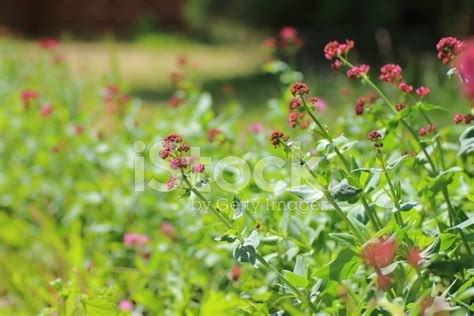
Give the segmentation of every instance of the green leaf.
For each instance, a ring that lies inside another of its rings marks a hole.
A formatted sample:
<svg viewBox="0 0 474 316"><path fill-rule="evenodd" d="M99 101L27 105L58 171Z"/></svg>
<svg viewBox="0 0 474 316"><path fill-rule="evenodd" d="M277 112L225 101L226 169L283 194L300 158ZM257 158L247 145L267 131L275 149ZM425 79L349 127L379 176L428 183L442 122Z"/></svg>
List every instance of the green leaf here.
<svg viewBox="0 0 474 316"><path fill-rule="evenodd" d="M224 236L214 238L215 241L224 241L230 243L232 243L237 239L236 236L232 235L222 235Z"/></svg>
<svg viewBox="0 0 474 316"><path fill-rule="evenodd" d="M450 228L449 230L458 229L464 230L463 229L468 227L474 224L474 217L470 217L470 218Z"/></svg>
<svg viewBox="0 0 474 316"><path fill-rule="evenodd" d="M303 257L300 255L299 254L296 258L296 262L293 271L293 273L300 276L306 276L307 269L306 268L303 261Z"/></svg>
<svg viewBox="0 0 474 316"><path fill-rule="evenodd" d="M474 126L469 126L471 127L466 128L462 134L461 134L459 139L460 145L458 152L458 156L464 156L474 152Z"/></svg>
<svg viewBox="0 0 474 316"><path fill-rule="evenodd" d="M308 284L309 283L306 277L307 276L302 276L289 271L284 271L284 275L287 280L293 285L297 287L300 287L305 288Z"/></svg>
<svg viewBox="0 0 474 316"><path fill-rule="evenodd" d="M330 192L333 197L338 200L345 201L350 200L355 197L358 193L362 191L362 189L354 187L349 184L347 179L344 179L338 183L333 184L333 183L330 184L329 189Z"/></svg>
<svg viewBox="0 0 474 316"><path fill-rule="evenodd" d="M414 207L420 203L418 202L405 202L407 203L403 203L399 204L399 208L398 209L396 208L393 209L393 212L402 211L402 212L411 210Z"/></svg>
<svg viewBox="0 0 474 316"><path fill-rule="evenodd" d="M456 242L456 241L458 237L456 234L447 233L443 233L439 235L440 239L440 247L439 251L444 251L450 248L453 243Z"/></svg>
<svg viewBox="0 0 474 316"><path fill-rule="evenodd" d="M356 255L352 250L348 249L342 249L339 253L335 259L331 262L315 272L315 275L320 278L326 280L340 281L345 280L351 277L357 270L360 265L360 261Z"/></svg>
<svg viewBox="0 0 474 316"><path fill-rule="evenodd" d="M286 191L292 193L296 195L302 199L307 202L311 202L319 200L324 196L324 193L320 190L312 188L307 185L300 185L302 186L298 186L286 189Z"/></svg>
<svg viewBox="0 0 474 316"><path fill-rule="evenodd" d="M234 259L240 262L244 263L249 262L253 265L256 263L256 250L254 246L250 244L240 244L234 249L233 254Z"/></svg>
<svg viewBox="0 0 474 316"><path fill-rule="evenodd" d="M352 234L344 233L329 233L329 236L334 239L342 245L350 247L355 247L356 245L355 238Z"/></svg>

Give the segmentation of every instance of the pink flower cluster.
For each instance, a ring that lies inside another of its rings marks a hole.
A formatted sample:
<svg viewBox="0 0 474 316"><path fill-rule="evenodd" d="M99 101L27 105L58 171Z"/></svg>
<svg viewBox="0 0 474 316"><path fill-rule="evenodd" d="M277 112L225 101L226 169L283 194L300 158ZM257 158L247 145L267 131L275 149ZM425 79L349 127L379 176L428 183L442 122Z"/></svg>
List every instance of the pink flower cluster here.
<svg viewBox="0 0 474 316"><path fill-rule="evenodd" d="M383 66L380 68L381 74L379 77L381 80L390 83L394 83L400 81L402 77L402 70L400 66L395 64L387 64Z"/></svg>
<svg viewBox="0 0 474 316"><path fill-rule="evenodd" d="M339 58L340 56L345 55L354 47L354 41L350 40L346 40L345 43L340 43L337 41L332 41L327 44L324 48L324 55L327 60L329 60L333 61L332 67L337 70L341 68L342 66L342 62Z"/></svg>
<svg viewBox="0 0 474 316"><path fill-rule="evenodd" d="M291 86L290 91L294 97L306 95L309 93L309 87L305 84L301 82L296 82Z"/></svg>
<svg viewBox="0 0 474 316"><path fill-rule="evenodd" d="M418 131L418 135L421 136L426 136L427 134L431 134L435 132L436 132L437 126L433 124L429 124L424 128L420 128Z"/></svg>
<svg viewBox="0 0 474 316"><path fill-rule="evenodd" d="M205 170L205 166L202 164L195 164L191 165L192 162L195 158L182 155L190 151L190 146L183 142L182 136L175 134L171 134L166 136L162 142L162 146L163 148L160 153L160 157L163 159L170 159L169 162L170 168L174 170L180 170L183 172L187 170L190 165L191 167L189 172L196 173L203 173ZM167 182L167 187L170 191L175 185L177 180L177 176L171 176Z"/></svg>
<svg viewBox="0 0 474 316"><path fill-rule="evenodd" d="M420 87L415 90L417 91L415 91L418 96L423 97L430 93L430 89L424 86L420 86Z"/></svg>
<svg viewBox="0 0 474 316"><path fill-rule="evenodd" d="M449 64L453 62L458 54L461 52L464 47L464 42L454 37L444 37L439 40L436 46L437 51L438 49L437 57L441 60L443 64Z"/></svg>
<svg viewBox="0 0 474 316"><path fill-rule="evenodd" d="M456 123L454 124L458 124L462 123L466 124L466 125L471 123L474 119L474 115L470 114L463 115L458 113L454 115L453 120Z"/></svg>
<svg viewBox="0 0 474 316"><path fill-rule="evenodd" d="M362 75L367 75L368 71L370 70L370 66L365 64L363 64L359 66L354 66L347 70L347 77L351 79L354 79L361 76Z"/></svg>
<svg viewBox="0 0 474 316"><path fill-rule="evenodd" d="M360 97L358 98L356 104L354 108L355 112L355 114L359 116L363 114L364 110L364 106L367 104L372 103L377 99L377 94L372 91L371 91L366 95L368 96Z"/></svg>
<svg viewBox="0 0 474 316"><path fill-rule="evenodd" d="M149 240L148 236L135 233L126 233L123 237L123 243L125 247L136 247L140 248L144 247Z"/></svg>
<svg viewBox="0 0 474 316"><path fill-rule="evenodd" d="M298 32L295 28L287 26L282 28L279 32L278 39L273 38L269 38L265 39L262 43L262 47L273 51L279 47L284 50L293 50L301 48L303 45L303 40L299 37Z"/></svg>
<svg viewBox="0 0 474 316"><path fill-rule="evenodd" d="M22 91L20 96L23 106L23 107L25 110L29 109L30 106L32 101L38 99L40 95L37 91L29 89L27 89Z"/></svg>
<svg viewBox="0 0 474 316"><path fill-rule="evenodd" d="M283 133L279 131L273 131L270 136L270 141L275 148L282 146L285 146L289 139L290 138Z"/></svg>

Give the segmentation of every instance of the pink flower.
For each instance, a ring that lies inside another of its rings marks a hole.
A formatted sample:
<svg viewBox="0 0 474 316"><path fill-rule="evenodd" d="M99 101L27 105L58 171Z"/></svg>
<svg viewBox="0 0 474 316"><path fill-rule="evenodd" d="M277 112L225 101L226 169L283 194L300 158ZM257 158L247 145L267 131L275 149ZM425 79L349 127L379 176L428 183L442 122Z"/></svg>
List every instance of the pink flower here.
<svg viewBox="0 0 474 316"><path fill-rule="evenodd" d="M175 176L173 176L169 178L167 182L167 189L169 190L173 189L174 185L175 187L175 183L177 179L177 177Z"/></svg>
<svg viewBox="0 0 474 316"><path fill-rule="evenodd" d="M281 29L279 35L282 39L289 40L295 39L296 38L298 34L296 29L292 27L286 26Z"/></svg>
<svg viewBox="0 0 474 316"><path fill-rule="evenodd" d="M427 135L427 132L425 128L420 128L418 131L418 135L420 136L424 136Z"/></svg>
<svg viewBox="0 0 474 316"><path fill-rule="evenodd" d="M168 100L168 104L172 107L176 107L175 108L179 106L181 102L181 99L179 97L175 96L171 96Z"/></svg>
<svg viewBox="0 0 474 316"><path fill-rule="evenodd" d="M257 134L262 132L264 127L263 126L261 123L254 123L250 125L248 129L251 133Z"/></svg>
<svg viewBox="0 0 474 316"><path fill-rule="evenodd" d="M338 59L337 59L331 64L331 68L336 71L341 69L343 65L341 61Z"/></svg>
<svg viewBox="0 0 474 316"><path fill-rule="evenodd" d="M420 254L420 250L417 248L411 248L408 252L406 258L408 263L414 267L418 267L420 264L422 260L422 258Z"/></svg>
<svg viewBox="0 0 474 316"><path fill-rule="evenodd" d="M190 146L187 144L181 144L177 149L178 152L188 152L190 150Z"/></svg>
<svg viewBox="0 0 474 316"><path fill-rule="evenodd" d="M297 97L293 98L289 101L289 109L292 111L294 111L301 106L301 104L299 98L295 98Z"/></svg>
<svg viewBox="0 0 474 316"><path fill-rule="evenodd" d="M171 159L170 162L170 168L174 170L181 169L185 169L189 164L188 157L178 157L180 158Z"/></svg>
<svg viewBox="0 0 474 316"><path fill-rule="evenodd" d="M58 47L59 43L56 39L46 37L44 38L39 39L38 43L40 47L45 49L52 50Z"/></svg>
<svg viewBox="0 0 474 316"><path fill-rule="evenodd" d="M301 96L305 95L309 93L309 87L305 84L301 82L295 82L290 89L291 92L293 96Z"/></svg>
<svg viewBox="0 0 474 316"><path fill-rule="evenodd" d="M462 52L459 56L457 60L457 68L464 84L463 86L465 94L470 98L474 98L474 39L467 42Z"/></svg>
<svg viewBox="0 0 474 316"><path fill-rule="evenodd" d="M220 135L223 137L220 137L222 141L225 137L220 129L216 128L213 128L208 131L208 141L212 143L218 140L218 136Z"/></svg>
<svg viewBox="0 0 474 316"><path fill-rule="evenodd" d="M361 76L362 74L365 75L367 74L370 69L370 66L365 64L358 66L354 66L347 71L347 77L351 79L354 79Z"/></svg>
<svg viewBox="0 0 474 316"><path fill-rule="evenodd" d="M289 137L279 131L273 131L270 136L270 140L272 144L275 148L285 145L288 141Z"/></svg>
<svg viewBox="0 0 474 316"><path fill-rule="evenodd" d="M169 238L174 241L176 240L176 232L173 226L170 222L166 221L165 221L160 224L160 231L161 233Z"/></svg>
<svg viewBox="0 0 474 316"><path fill-rule="evenodd" d="M123 238L123 242L125 246L126 247L130 247L134 246L138 247L142 247L149 241L149 237L145 235L142 235L134 233L126 233Z"/></svg>
<svg viewBox="0 0 474 316"><path fill-rule="evenodd" d="M461 123L463 122L463 118L462 114L455 114L453 118L453 121L457 124Z"/></svg>
<svg viewBox="0 0 474 316"><path fill-rule="evenodd" d="M396 104L396 111L399 112L407 107L406 104L400 103L398 104Z"/></svg>
<svg viewBox="0 0 474 316"><path fill-rule="evenodd" d="M23 104L24 109L26 110L29 108L31 101L36 99L39 97L39 93L38 92L34 90L27 89L22 91L20 96Z"/></svg>
<svg viewBox="0 0 474 316"><path fill-rule="evenodd" d="M42 105L39 110L41 117L45 118L51 115L53 111L53 108L51 104L49 103Z"/></svg>
<svg viewBox="0 0 474 316"><path fill-rule="evenodd" d="M437 57L441 60L443 64L447 64L451 63L464 47L464 42L454 37L445 37L440 39L436 46L437 51L438 49Z"/></svg>
<svg viewBox="0 0 474 316"><path fill-rule="evenodd" d="M276 48L277 46L277 42L275 38L266 38L262 43L262 47L263 47L267 49L272 49L272 50Z"/></svg>
<svg viewBox="0 0 474 316"><path fill-rule="evenodd" d="M134 307L133 303L131 301L124 299L119 302L118 307L120 310L129 311L127 312L132 312Z"/></svg>
<svg viewBox="0 0 474 316"><path fill-rule="evenodd" d="M362 254L362 258L377 271L381 268L385 267L392 263L395 257L397 246L393 237L382 237L374 242L368 244L363 250Z"/></svg>
<svg viewBox="0 0 474 316"><path fill-rule="evenodd" d="M295 112L291 112L288 117L288 125L293 128L297 126L300 121L300 119L304 117L305 113Z"/></svg>
<svg viewBox="0 0 474 316"><path fill-rule="evenodd" d="M380 70L382 74L378 77L383 81L391 83L396 82L400 80L402 76L401 73L402 71L400 66L395 64L387 64L383 66L382 66Z"/></svg>
<svg viewBox="0 0 474 316"><path fill-rule="evenodd" d="M279 35L280 39L280 46L284 49L289 47L292 46L299 48L303 45L303 41L298 37L298 33L296 29L292 27L283 27L280 31Z"/></svg>
<svg viewBox="0 0 474 316"><path fill-rule="evenodd" d="M427 132L430 133L434 133L436 131L437 127L437 126L433 124L429 124L426 129L427 129Z"/></svg>
<svg viewBox="0 0 474 316"><path fill-rule="evenodd" d="M404 82L401 82L399 85L399 89L404 92L407 93L411 92L413 90L413 86L408 84Z"/></svg>
<svg viewBox="0 0 474 316"><path fill-rule="evenodd" d="M416 93L418 96L423 97L430 93L430 89L424 86L420 86L420 87L416 89Z"/></svg>
<svg viewBox="0 0 474 316"><path fill-rule="evenodd" d="M196 173L201 173L205 171L205 166L202 164L196 164L191 167L191 172Z"/></svg>
<svg viewBox="0 0 474 316"><path fill-rule="evenodd" d="M331 60L335 58L339 55L347 54L354 46L354 41L350 40L346 40L344 44L341 44L337 41L332 41L327 44L326 45L324 49L324 54L326 59Z"/></svg>
<svg viewBox="0 0 474 316"><path fill-rule="evenodd" d="M234 265L229 273L229 278L233 281L235 282L239 280L241 275L241 270L240 266Z"/></svg>
<svg viewBox="0 0 474 316"><path fill-rule="evenodd" d="M319 112L323 112L327 109L327 105L325 101L323 99L312 96L312 97L307 98L312 107L313 105L314 111Z"/></svg>

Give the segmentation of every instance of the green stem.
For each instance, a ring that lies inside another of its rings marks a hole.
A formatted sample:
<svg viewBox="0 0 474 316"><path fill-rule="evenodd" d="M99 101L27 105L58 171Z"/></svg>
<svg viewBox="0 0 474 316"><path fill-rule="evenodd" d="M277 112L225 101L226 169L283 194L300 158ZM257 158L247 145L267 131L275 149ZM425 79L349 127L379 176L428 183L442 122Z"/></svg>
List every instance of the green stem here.
<svg viewBox="0 0 474 316"><path fill-rule="evenodd" d="M276 268L267 261L261 255L257 254L257 260L264 266L272 270L276 273L278 279L291 289L292 292L296 294L300 301L306 303L313 313L317 313L318 311L317 309L311 301L309 297L303 293L300 289L295 286L289 281L288 281L284 275L279 272Z"/></svg>
<svg viewBox="0 0 474 316"><path fill-rule="evenodd" d="M232 224L223 216L221 212L214 208L214 206L193 186L192 185L189 181L187 177L183 174L183 180L185 181L189 188L198 198L209 206L209 208L213 214L226 228L231 229L233 228Z"/></svg>
<svg viewBox="0 0 474 316"><path fill-rule="evenodd" d="M342 209L341 209L337 203L332 197L328 191L319 181L316 174L314 172L304 161L301 156L294 152L291 147L287 147L290 151L293 154L298 158L301 163L303 163L306 168L311 175L318 183L326 198L333 206L338 214L346 223L361 242L361 243L365 243L365 239L355 226L349 219Z"/></svg>
<svg viewBox="0 0 474 316"><path fill-rule="evenodd" d="M404 223L402 218L400 214L399 213L400 206L399 204L399 200L397 196L396 191L393 184L389 173L385 165L384 158L382 154L380 154L380 162L386 179L389 185L390 191L392 196L392 200L397 210L394 214L395 219L400 227L404 227Z"/></svg>
<svg viewBox="0 0 474 316"><path fill-rule="evenodd" d="M336 154L341 162L343 163L346 170L349 175L351 174L351 168L350 164L347 160L342 154L334 143L334 141L332 137L326 129L322 124L311 111L309 107L306 104L304 98L301 98L308 114L309 114L311 118L316 124L321 131L324 137L333 147ZM364 192L362 191L360 194L363 205L369 219L376 230L381 230L381 224L376 213L371 210L369 206Z"/></svg>

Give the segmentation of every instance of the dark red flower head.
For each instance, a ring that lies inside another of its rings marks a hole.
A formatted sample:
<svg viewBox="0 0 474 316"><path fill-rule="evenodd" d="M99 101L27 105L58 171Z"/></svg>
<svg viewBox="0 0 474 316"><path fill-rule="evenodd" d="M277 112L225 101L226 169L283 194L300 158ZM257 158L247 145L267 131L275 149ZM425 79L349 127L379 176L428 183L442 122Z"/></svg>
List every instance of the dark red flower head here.
<svg viewBox="0 0 474 316"><path fill-rule="evenodd" d="M375 131L371 131L368 135L368 139L371 141L375 141L381 138L382 136L379 132L374 130Z"/></svg>
<svg viewBox="0 0 474 316"><path fill-rule="evenodd" d="M459 54L464 47L464 42L454 37L445 37L440 39L436 46L437 51L438 49L437 57L441 60L443 64L448 64L454 61L455 57Z"/></svg>
<svg viewBox="0 0 474 316"><path fill-rule="evenodd" d="M407 107L406 104L402 103L398 103L400 104L396 104L396 108L397 112L399 112Z"/></svg>
<svg viewBox="0 0 474 316"><path fill-rule="evenodd" d="M289 102L289 108L291 111L295 111L296 109L300 107L301 104L300 99L295 97L296 98L292 98Z"/></svg>
<svg viewBox="0 0 474 316"><path fill-rule="evenodd" d="M275 148L285 145L288 141L289 137L279 131L274 131L270 136L270 140L272 144Z"/></svg>
<svg viewBox="0 0 474 316"><path fill-rule="evenodd" d="M305 95L309 93L309 87L305 84L301 82L295 82L290 89L291 92L293 96L301 96Z"/></svg>

